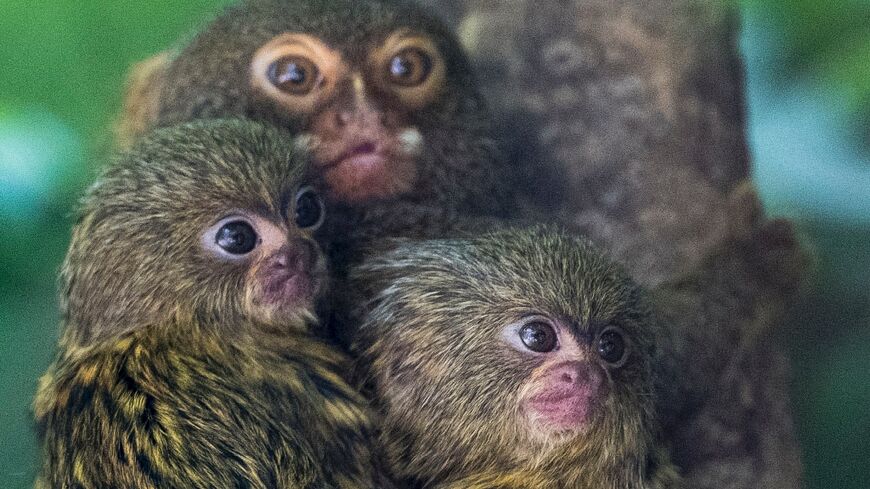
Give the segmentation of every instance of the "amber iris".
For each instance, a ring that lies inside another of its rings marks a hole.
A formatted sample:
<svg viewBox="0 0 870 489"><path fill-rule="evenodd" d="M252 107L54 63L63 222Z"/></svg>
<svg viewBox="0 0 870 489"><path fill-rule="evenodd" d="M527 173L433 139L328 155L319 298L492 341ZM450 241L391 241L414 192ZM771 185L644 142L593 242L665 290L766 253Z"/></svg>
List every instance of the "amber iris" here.
<svg viewBox="0 0 870 489"><path fill-rule="evenodd" d="M305 95L311 92L315 87L317 83L319 74L316 64L304 57L298 56L285 56L275 61L269 66L268 73L268 77L271 83L280 90L284 92L296 95Z"/></svg>
<svg viewBox="0 0 870 489"><path fill-rule="evenodd" d="M411 87L420 85L427 80L432 71L433 64L431 56L421 49L412 47L404 49L390 59L388 67L389 80L393 83L402 86Z"/></svg>

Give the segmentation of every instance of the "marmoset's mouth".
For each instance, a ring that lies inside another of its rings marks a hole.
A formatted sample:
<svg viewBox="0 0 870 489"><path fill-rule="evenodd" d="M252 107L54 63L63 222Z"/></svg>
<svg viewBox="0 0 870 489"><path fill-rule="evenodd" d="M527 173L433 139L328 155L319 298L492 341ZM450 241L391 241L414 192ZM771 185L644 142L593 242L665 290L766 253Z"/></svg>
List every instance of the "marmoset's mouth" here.
<svg viewBox="0 0 870 489"><path fill-rule="evenodd" d="M359 173L362 176L369 172L382 169L386 162L387 158L382 149L373 141L366 141L353 146L348 150L344 152L337 158L324 165L324 167L327 172L341 169L355 173Z"/></svg>
<svg viewBox="0 0 870 489"><path fill-rule="evenodd" d="M397 132L383 128L374 128L358 125L343 128L340 133L331 137L314 137L310 148L313 158L312 162L325 180L329 198L340 202L357 204L396 196L412 189L417 176L415 160L419 153L420 137L418 131L409 129Z"/></svg>

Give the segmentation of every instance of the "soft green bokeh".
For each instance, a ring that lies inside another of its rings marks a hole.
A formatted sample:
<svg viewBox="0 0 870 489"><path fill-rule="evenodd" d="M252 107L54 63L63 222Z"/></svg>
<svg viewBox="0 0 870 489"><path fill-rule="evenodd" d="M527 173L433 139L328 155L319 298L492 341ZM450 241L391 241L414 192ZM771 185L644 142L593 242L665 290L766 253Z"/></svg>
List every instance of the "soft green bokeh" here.
<svg viewBox="0 0 870 489"><path fill-rule="evenodd" d="M868 488L870 483L866 440L870 439L870 255L870 81L870 2L863 0L795 0L783 2L743 0L746 21L741 44L747 56L750 139L756 158L756 179L771 212L798 219L816 255L818 267L813 291L795 312L782 334L792 350L794 407L806 457L807 488ZM156 1L129 3L104 0L64 1L3 0L0 5L0 225L4 231L0 252L0 487L15 489L31 486L37 460L28 407L38 378L51 359L57 331L54 281L69 235L69 211L99 165L108 146L112 115L117 112L123 80L129 65L167 47L196 28L228 0Z"/></svg>
<svg viewBox="0 0 870 489"><path fill-rule="evenodd" d="M214 0L157 1L129 3L103 0L43 1L3 0L0 4L0 218L0 228L8 230L0 242L0 446L0 487L12 489L31 487L38 460L29 409L37 380L50 361L57 332L55 296L55 275L64 254L69 235L69 211L93 175L107 149L112 115L117 112L125 74L130 64L168 47L215 13L223 2Z"/></svg>

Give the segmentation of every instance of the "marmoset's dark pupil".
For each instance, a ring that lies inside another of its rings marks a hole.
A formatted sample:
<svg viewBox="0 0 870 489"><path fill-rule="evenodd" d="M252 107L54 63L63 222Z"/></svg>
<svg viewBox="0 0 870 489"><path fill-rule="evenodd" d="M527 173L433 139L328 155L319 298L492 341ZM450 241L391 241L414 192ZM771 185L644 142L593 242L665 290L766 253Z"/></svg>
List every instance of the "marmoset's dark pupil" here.
<svg viewBox="0 0 870 489"><path fill-rule="evenodd" d="M400 57L395 57L392 61L391 68L391 72L396 76L402 78L407 77L410 73L412 69L411 64L408 60Z"/></svg>
<svg viewBox="0 0 870 489"><path fill-rule="evenodd" d="M257 235L251 225L244 221L233 221L222 226L218 231L216 237L216 244L228 253L236 255L243 255L249 253L256 247L258 239Z"/></svg>
<svg viewBox="0 0 870 489"><path fill-rule="evenodd" d="M625 342L621 334L615 331L606 331L599 337L598 348L598 352L601 358L606 362L614 364L620 362L623 358L625 356L626 350Z"/></svg>
<svg viewBox="0 0 870 489"><path fill-rule="evenodd" d="M296 84L300 84L304 82L306 78L306 74L304 69L295 63L292 63L287 66L285 71L282 77L282 81L289 82Z"/></svg>
<svg viewBox="0 0 870 489"><path fill-rule="evenodd" d="M420 49L412 48L407 48L395 56L390 61L389 66L390 76L393 82L399 85L410 87L420 85L428 78L432 70L433 62L429 55Z"/></svg>
<svg viewBox="0 0 870 489"><path fill-rule="evenodd" d="M557 340L557 336L551 325L543 322L532 322L525 325L520 329L519 334L522 342L529 350L540 353L549 352L553 350L556 346Z"/></svg>
<svg viewBox="0 0 870 489"><path fill-rule="evenodd" d="M300 191L296 199L295 222L302 229L309 229L317 226L321 223L324 212L323 204L317 193L312 188L305 188Z"/></svg>

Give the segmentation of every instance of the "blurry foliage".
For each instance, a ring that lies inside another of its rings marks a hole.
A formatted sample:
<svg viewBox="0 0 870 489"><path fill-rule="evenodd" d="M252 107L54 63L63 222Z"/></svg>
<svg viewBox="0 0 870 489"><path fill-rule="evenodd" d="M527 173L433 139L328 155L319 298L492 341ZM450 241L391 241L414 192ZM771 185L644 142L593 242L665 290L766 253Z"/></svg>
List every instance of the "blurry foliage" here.
<svg viewBox="0 0 870 489"><path fill-rule="evenodd" d="M131 64L169 47L198 27L230 0L156 0L133 3L98 0L1 0L0 7L0 226L5 230L0 249L0 488L30 488L38 461L28 408L38 377L50 361L57 332L55 275L66 249L74 203L101 164L109 147L111 119L118 109L125 73ZM775 169L764 177L781 183L793 199L810 202L789 215L799 219L817 258L816 288L797 309L782 334L793 351L795 408L806 457L808 488L866 488L870 477L865 440L870 439L870 421L867 417L870 390L870 215L859 215L864 207L853 205L851 216L805 211L817 203L791 180L777 176L783 169L760 157L756 166ZM777 110L776 95L786 93L801 102L795 88L810 86L816 106L830 106L833 120L841 120L841 130L870 140L870 7L868 0L786 0L739 0L744 9L758 20L767 35L753 43L770 56L763 66L749 66L751 83L763 85L750 113L770 115L764 124L787 124L794 114ZM777 155L789 163L788 151L803 151L785 131L753 140L758 155ZM823 180L838 167L870 161L866 151L856 157L837 157L807 178ZM828 184L815 192L836 192L836 184ZM804 155L804 172L815 156ZM816 117L809 108L801 116Z"/></svg>
<svg viewBox="0 0 870 489"><path fill-rule="evenodd" d="M793 405L804 456L807 488L865 489L870 486L870 462L866 446L870 431L870 337L870 161L870 0L788 0L781 2L742 0L745 21L744 40L748 60L750 131L759 186L768 203L797 220L816 263L808 291L780 332L791 352Z"/></svg>
<svg viewBox="0 0 870 489"><path fill-rule="evenodd" d="M817 270L812 282L813 287L795 308L779 333L789 347L792 360L792 399L798 432L804 454L806 489L865 489L870 487L870 460L866 443L870 438L870 419L867 415L870 404L870 270L870 228L843 228L822 222L803 222L802 226L812 245Z"/></svg>
<svg viewBox="0 0 870 489"><path fill-rule="evenodd" d="M156 0L134 3L99 0L62 1L54 0L1 0L0 5L0 173L0 228L9 230L0 241L0 449L0 487L12 489L32 487L38 460L28 408L38 379L50 361L57 335L55 276L66 249L74 203L94 175L109 148L111 119L118 109L125 75L129 65L168 47L213 15L226 0Z"/></svg>
<svg viewBox="0 0 870 489"><path fill-rule="evenodd" d="M40 1L4 0L0 5L0 15L3 25L0 35L4 64L0 77L4 102L29 107L36 105L49 110L83 133L88 141L104 141L108 109L116 106L128 65L170 46L183 33L194 28L210 16L222 2L214 0L156 1L131 3L100 0L63 1Z"/></svg>
<svg viewBox="0 0 870 489"><path fill-rule="evenodd" d="M844 129L861 139L864 144L870 145L870 60L870 0L788 0L777 2L766 0L743 0L744 8L763 14L772 28L777 30L781 51L779 58L781 65L775 73L778 82L786 83L795 78L803 78L823 87L828 94L835 96L849 116L848 124Z"/></svg>

